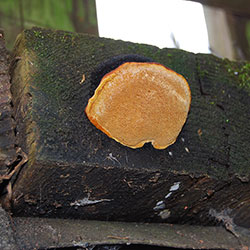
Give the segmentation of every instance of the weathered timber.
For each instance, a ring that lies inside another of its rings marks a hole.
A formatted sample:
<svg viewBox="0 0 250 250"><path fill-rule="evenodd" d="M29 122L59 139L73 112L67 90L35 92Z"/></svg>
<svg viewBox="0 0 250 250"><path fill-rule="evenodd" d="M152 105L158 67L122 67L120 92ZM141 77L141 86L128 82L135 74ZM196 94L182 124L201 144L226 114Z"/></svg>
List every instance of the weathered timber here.
<svg viewBox="0 0 250 250"><path fill-rule="evenodd" d="M17 250L21 248L18 248L17 243L15 239L13 228L11 226L11 221L10 217L6 211L0 206L0 226L1 224L0 231L0 247L1 249L10 250Z"/></svg>
<svg viewBox="0 0 250 250"><path fill-rule="evenodd" d="M14 131L15 125L12 115L11 101L10 84L9 67L7 59L7 51L5 47L4 34L2 30L0 30L0 184L2 181L1 177L8 175L10 165L16 160L15 137Z"/></svg>
<svg viewBox="0 0 250 250"><path fill-rule="evenodd" d="M250 162L249 158L250 140L250 114L249 110L250 100L250 63L238 63L220 59L211 55L195 54L175 49L161 49L151 46L95 37L81 34L33 28L25 31L18 37L13 56L20 58L12 68L12 90L17 128L18 144L28 155L29 161L23 168L15 183L13 191L13 214L21 216L39 216L69 218L129 221L146 221L180 223L193 223L207 225L221 223L234 232L236 227L250 227L250 202L249 198L250 186ZM98 130L90 123L84 112L87 102L98 85L97 66L113 57L122 54L135 54L144 56L171 68L184 76L190 84L192 95L191 109L186 123L175 144L164 150L156 150L149 143L138 149L131 149L121 145Z"/></svg>
<svg viewBox="0 0 250 250"><path fill-rule="evenodd" d="M109 245L105 248L99 249L115 249L110 246L119 245L130 245L123 248L126 249L137 249L135 245L144 245L144 248L138 249L145 249L146 245L157 246L171 247L178 249L245 249L250 245L250 241L249 237L244 237L239 240L230 233L221 227L208 227L185 225L175 225L163 223L139 223L113 222L60 219L42 218L25 218L13 217L13 224L15 231L15 238L18 244L19 249L42 249L78 247L89 248L100 245Z"/></svg>

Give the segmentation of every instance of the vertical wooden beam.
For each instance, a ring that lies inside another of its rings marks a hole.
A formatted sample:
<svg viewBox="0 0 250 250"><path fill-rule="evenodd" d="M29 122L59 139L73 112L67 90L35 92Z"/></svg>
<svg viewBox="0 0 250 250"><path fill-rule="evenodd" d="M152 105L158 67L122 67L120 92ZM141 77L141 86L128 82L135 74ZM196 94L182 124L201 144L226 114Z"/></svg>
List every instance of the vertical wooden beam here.
<svg viewBox="0 0 250 250"><path fill-rule="evenodd" d="M222 9L212 7L204 6L204 13L206 21L208 33L210 48L213 54L220 57L224 57L232 60L236 58L236 56L234 48L234 44L228 23L226 12Z"/></svg>

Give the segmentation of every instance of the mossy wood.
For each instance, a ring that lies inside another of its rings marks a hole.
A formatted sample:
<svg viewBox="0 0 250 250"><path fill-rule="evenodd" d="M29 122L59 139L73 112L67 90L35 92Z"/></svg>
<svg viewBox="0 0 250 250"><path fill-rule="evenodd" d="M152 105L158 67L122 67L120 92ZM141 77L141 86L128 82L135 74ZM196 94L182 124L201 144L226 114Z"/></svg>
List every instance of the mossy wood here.
<svg viewBox="0 0 250 250"><path fill-rule="evenodd" d="M220 59L210 55L190 53L175 49L159 49L152 46L95 37L87 35L33 28L25 31L18 37L14 51L14 58L21 58L12 65L12 89L17 129L18 143L28 155L29 160L20 173L15 183L13 191L13 211L15 215L130 221L152 221L157 222L213 224L217 221L226 223L227 218L232 226L250 227L250 202L249 198L250 186L249 180L250 172L249 152L250 148L250 79L250 63L238 63ZM192 94L191 109L186 123L175 144L164 150L158 150L147 144L138 149L131 149L116 142L94 127L87 118L84 112L88 100L98 85L98 65L113 57L122 54L135 54L147 57L168 67L183 75L189 82Z"/></svg>

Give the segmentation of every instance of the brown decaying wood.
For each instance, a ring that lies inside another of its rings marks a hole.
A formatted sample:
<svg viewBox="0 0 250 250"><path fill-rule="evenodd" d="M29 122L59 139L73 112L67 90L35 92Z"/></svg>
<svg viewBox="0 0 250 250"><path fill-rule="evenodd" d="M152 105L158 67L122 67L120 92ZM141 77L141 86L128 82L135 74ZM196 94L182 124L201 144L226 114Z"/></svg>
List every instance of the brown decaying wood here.
<svg viewBox="0 0 250 250"><path fill-rule="evenodd" d="M2 30L0 30L0 184L5 177L1 177L8 175L10 165L16 160L17 156L15 146L15 138L14 131L15 125L14 121L12 117L11 98L10 87L10 78L8 72L9 68L8 66L7 51L5 47L4 34Z"/></svg>

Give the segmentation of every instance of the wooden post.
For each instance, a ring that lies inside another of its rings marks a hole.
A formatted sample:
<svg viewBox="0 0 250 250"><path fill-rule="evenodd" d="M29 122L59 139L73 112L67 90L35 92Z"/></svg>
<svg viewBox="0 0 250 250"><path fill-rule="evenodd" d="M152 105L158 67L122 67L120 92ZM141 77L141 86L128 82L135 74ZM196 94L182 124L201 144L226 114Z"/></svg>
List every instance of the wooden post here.
<svg viewBox="0 0 250 250"><path fill-rule="evenodd" d="M218 56L220 57L227 58L232 60L236 58L235 48L234 46L234 42L232 39L232 35L228 24L226 12L222 9L204 6L203 8L208 32L209 41L210 49L213 54Z"/></svg>
<svg viewBox="0 0 250 250"><path fill-rule="evenodd" d="M247 22L249 21L250 13L250 6L248 0L241 0L237 1L231 0L193 0L191 1L202 3L203 5L204 11L208 32L209 41L211 50L213 54L217 56L227 58L231 60L250 60L250 46L249 42L247 38Z"/></svg>

